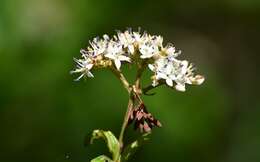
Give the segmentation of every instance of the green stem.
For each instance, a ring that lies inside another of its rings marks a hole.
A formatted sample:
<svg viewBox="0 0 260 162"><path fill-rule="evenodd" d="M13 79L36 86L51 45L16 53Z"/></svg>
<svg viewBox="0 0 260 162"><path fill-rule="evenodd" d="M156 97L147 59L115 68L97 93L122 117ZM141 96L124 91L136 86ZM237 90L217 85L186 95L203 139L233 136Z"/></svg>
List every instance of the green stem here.
<svg viewBox="0 0 260 162"><path fill-rule="evenodd" d="M123 143L123 138L125 130L126 129L129 117L129 116L134 105L134 100L132 92L133 88L130 85L127 80L122 73L113 67L111 67L111 70L115 75L121 82L126 90L127 90L129 94L129 98L127 110L125 114L124 120L122 125L119 137L119 143L121 150L122 153ZM115 159L116 162L120 162L120 153Z"/></svg>
<svg viewBox="0 0 260 162"><path fill-rule="evenodd" d="M129 94L129 98L128 105L124 118L120 133L119 138L119 143L121 151L122 153L124 142L123 144L124 133L126 129L128 123L129 117L131 114L132 109L134 108L135 100L136 99L138 99L140 103L141 101L140 95L142 94L140 82L142 74L144 70L144 63L142 63L142 64L138 66L138 69L136 78L135 85L131 86L128 82L127 80L121 72L112 67L111 70L122 83L125 88L128 92ZM116 162L120 162L120 155L117 155L119 156L115 158L116 160Z"/></svg>
<svg viewBox="0 0 260 162"><path fill-rule="evenodd" d="M111 70L115 75L122 83L124 87L128 92L129 94L131 90L131 88L127 80L121 72L112 67Z"/></svg>
<svg viewBox="0 0 260 162"><path fill-rule="evenodd" d="M123 146L123 141L124 133L128 123L128 120L134 105L134 99L132 95L132 93L130 93L127 110L125 114L124 120L122 125L119 137L119 144L122 152ZM117 159L117 162L120 162L120 155Z"/></svg>
<svg viewBox="0 0 260 162"><path fill-rule="evenodd" d="M155 93L149 94L148 94L148 90L149 91L164 84L163 82L159 82L156 86L150 85L142 89L143 94L148 95L153 95Z"/></svg>
<svg viewBox="0 0 260 162"><path fill-rule="evenodd" d="M123 146L123 138L125 130L126 129L129 117L130 114L134 104L133 98L130 96L128 103L127 111L126 111L123 123L121 129L121 131L119 137L119 142L122 149Z"/></svg>

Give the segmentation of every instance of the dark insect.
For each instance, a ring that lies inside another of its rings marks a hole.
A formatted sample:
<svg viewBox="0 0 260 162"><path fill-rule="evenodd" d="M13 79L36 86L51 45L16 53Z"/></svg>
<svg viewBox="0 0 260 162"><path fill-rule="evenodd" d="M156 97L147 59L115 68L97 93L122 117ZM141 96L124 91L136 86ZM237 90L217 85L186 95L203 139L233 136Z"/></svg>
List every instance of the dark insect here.
<svg viewBox="0 0 260 162"><path fill-rule="evenodd" d="M152 114L148 112L146 107L142 102L138 107L132 110L128 120L128 125L129 125L134 122L134 128L135 130L139 129L141 133L142 132L150 132L153 127L158 126L156 127L160 127L162 126L159 120L155 119L152 115Z"/></svg>

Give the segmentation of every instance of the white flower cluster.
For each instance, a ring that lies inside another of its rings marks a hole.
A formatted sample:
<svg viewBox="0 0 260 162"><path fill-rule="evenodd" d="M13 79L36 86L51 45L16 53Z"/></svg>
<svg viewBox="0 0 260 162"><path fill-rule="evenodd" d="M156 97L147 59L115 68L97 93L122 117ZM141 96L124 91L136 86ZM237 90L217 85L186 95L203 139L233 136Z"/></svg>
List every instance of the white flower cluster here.
<svg viewBox="0 0 260 162"><path fill-rule="evenodd" d="M160 82L165 81L167 85L171 87L175 86L176 90L185 91L185 84L196 84L198 85L204 82L204 77L200 75L194 76L193 71L194 67L185 60L183 61L176 58L182 52L174 50L176 48L169 44L164 47L163 44L163 38L160 36L150 35L146 33L134 32L129 29L123 32L118 31L116 35L111 38L108 37L108 35L104 35L103 38L96 38L90 43L90 47L80 50L82 57L81 59L75 59L77 66L76 70L72 71L72 73L82 73L77 79L78 80L85 76L89 77L93 77L93 74L89 71L93 68L115 67L119 72L122 63L126 62L131 63L135 63L135 61L145 61L148 66L150 70L154 72L153 81L153 86L155 86ZM134 59L137 55L139 59Z"/></svg>

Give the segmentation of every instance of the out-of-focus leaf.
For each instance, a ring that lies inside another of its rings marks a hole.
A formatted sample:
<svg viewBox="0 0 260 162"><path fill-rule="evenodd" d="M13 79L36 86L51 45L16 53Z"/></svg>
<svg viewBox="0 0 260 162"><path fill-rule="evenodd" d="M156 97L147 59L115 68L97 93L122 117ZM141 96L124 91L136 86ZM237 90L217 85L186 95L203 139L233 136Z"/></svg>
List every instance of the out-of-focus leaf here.
<svg viewBox="0 0 260 162"><path fill-rule="evenodd" d="M96 158L91 160L91 162L113 162L111 159L104 155L101 155L97 157Z"/></svg>
<svg viewBox="0 0 260 162"><path fill-rule="evenodd" d="M92 139L91 137L90 143L92 144L95 139L97 139L101 138L105 140L109 149L109 150L112 154L113 159L117 159L119 156L120 152L120 148L119 143L117 139L113 134L111 131L98 130L94 130L92 134Z"/></svg>
<svg viewBox="0 0 260 162"><path fill-rule="evenodd" d="M140 146L142 146L145 141L149 140L149 137L148 137L150 133L146 133L144 134L139 138L127 146L124 150L121 156L121 158L122 162L124 162L130 159L136 152Z"/></svg>

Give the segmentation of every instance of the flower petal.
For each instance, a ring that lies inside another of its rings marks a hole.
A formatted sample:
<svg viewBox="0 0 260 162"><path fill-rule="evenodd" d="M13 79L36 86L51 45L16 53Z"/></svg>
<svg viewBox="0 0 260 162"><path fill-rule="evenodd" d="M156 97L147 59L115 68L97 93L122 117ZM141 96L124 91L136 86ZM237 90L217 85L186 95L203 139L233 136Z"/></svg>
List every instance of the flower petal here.
<svg viewBox="0 0 260 162"><path fill-rule="evenodd" d="M120 70L121 64L120 60L119 59L115 59L114 62L117 69Z"/></svg>
<svg viewBox="0 0 260 162"><path fill-rule="evenodd" d="M134 46L133 45L129 45L128 48L129 51L132 55L134 52Z"/></svg>
<svg viewBox="0 0 260 162"><path fill-rule="evenodd" d="M151 71L155 71L155 66L151 64L148 64L148 66Z"/></svg>
<svg viewBox="0 0 260 162"><path fill-rule="evenodd" d="M177 84L176 86L175 84L175 89L179 91L184 92L185 90L185 85L183 84Z"/></svg>
<svg viewBox="0 0 260 162"><path fill-rule="evenodd" d="M171 64L168 64L165 70L166 74L171 74L173 67Z"/></svg>
<svg viewBox="0 0 260 162"><path fill-rule="evenodd" d="M87 76L93 78L95 76L89 71L87 71Z"/></svg>
<svg viewBox="0 0 260 162"><path fill-rule="evenodd" d="M115 59L115 56L113 54L109 53L104 56L111 59Z"/></svg>
<svg viewBox="0 0 260 162"><path fill-rule="evenodd" d="M74 79L74 81L78 81L84 76L84 72L83 74L81 74L78 78Z"/></svg>
<svg viewBox="0 0 260 162"><path fill-rule="evenodd" d="M121 56L118 56L118 59L121 61L126 61L131 62L129 57L123 55L119 55Z"/></svg>
<svg viewBox="0 0 260 162"><path fill-rule="evenodd" d="M155 76L157 76L157 78L161 79L162 78L163 79L167 79L169 77L165 74L163 73L159 73Z"/></svg>
<svg viewBox="0 0 260 162"><path fill-rule="evenodd" d="M89 71L93 66L93 64L88 64L84 67L87 68Z"/></svg>
<svg viewBox="0 0 260 162"><path fill-rule="evenodd" d="M169 78L167 78L166 80L167 86L168 84L171 88L173 85L173 81Z"/></svg>
<svg viewBox="0 0 260 162"><path fill-rule="evenodd" d="M196 75L195 77L190 78L192 84L199 85L200 85L204 82L205 78L204 77L200 75Z"/></svg>

